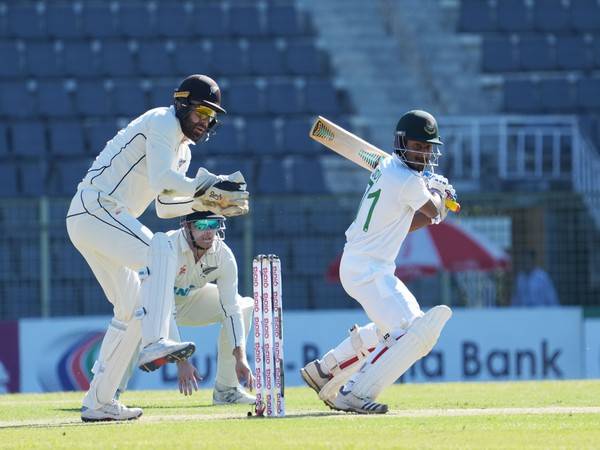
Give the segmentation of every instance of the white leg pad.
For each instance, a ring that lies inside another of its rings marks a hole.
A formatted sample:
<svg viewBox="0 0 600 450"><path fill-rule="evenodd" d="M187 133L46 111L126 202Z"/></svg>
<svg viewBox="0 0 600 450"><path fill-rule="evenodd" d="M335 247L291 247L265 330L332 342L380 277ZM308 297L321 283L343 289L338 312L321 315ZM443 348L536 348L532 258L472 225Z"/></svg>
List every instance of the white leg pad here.
<svg viewBox="0 0 600 450"><path fill-rule="evenodd" d="M148 252L148 272L141 285L141 302L145 314L142 320L142 341L143 347L155 342L162 338L168 338L170 322L174 307L174 290L177 258L175 248L165 233L156 233L152 239Z"/></svg>
<svg viewBox="0 0 600 450"><path fill-rule="evenodd" d="M361 366L363 361L377 345L381 338L380 333L374 323L370 323L362 327L355 325L349 330L349 337L347 338L335 348L326 353L321 360L321 367L332 376L331 380L323 386L319 393L319 397L323 400L333 401L339 390Z"/></svg>
<svg viewBox="0 0 600 450"><path fill-rule="evenodd" d="M385 337L384 341L372 353L369 359L347 386L356 397L374 400L387 386L392 384L413 365L416 361L429 353L436 343L445 324L450 318L452 314L451 310L447 306L441 305L430 309L424 316L417 318L405 332L391 333Z"/></svg>
<svg viewBox="0 0 600 450"><path fill-rule="evenodd" d="M133 320L127 324L113 318L103 339L99 354L99 358L95 363L92 370L94 374L90 387L83 400L83 406L93 409L97 409L104 405L111 403L119 386L123 379L132 359L140 344L141 328L139 320Z"/></svg>

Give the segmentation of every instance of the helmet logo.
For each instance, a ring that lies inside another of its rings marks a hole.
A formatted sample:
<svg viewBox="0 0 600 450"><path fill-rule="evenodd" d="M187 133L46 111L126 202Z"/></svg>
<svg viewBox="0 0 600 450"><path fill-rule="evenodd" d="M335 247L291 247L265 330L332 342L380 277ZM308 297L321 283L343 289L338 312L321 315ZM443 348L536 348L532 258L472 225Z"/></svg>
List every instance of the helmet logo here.
<svg viewBox="0 0 600 450"><path fill-rule="evenodd" d="M424 128L425 132L426 132L431 135L435 135L436 133L436 128L434 123L430 121L427 121L425 126Z"/></svg>
<svg viewBox="0 0 600 450"><path fill-rule="evenodd" d="M219 90L219 89L218 85L214 84L215 85L211 85L210 90L211 94L216 94Z"/></svg>

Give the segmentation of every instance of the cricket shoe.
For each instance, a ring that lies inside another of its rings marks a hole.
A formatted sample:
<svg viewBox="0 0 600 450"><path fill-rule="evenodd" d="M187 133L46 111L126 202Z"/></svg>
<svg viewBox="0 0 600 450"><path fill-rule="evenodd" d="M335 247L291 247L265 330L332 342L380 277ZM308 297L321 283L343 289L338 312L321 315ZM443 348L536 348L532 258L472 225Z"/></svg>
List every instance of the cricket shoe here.
<svg viewBox="0 0 600 450"><path fill-rule="evenodd" d="M124 405L117 400L113 400L110 404L103 405L101 408L93 409L83 406L81 410L81 418L83 422L117 421L121 421L134 420L139 418L143 412L141 408L130 408Z"/></svg>
<svg viewBox="0 0 600 450"><path fill-rule="evenodd" d="M330 375L324 372L318 359L310 362L300 369L301 376L307 385L313 389L319 395L321 390L332 378ZM337 409L331 400L327 399L323 399L323 402L329 407L333 409Z"/></svg>
<svg viewBox="0 0 600 450"><path fill-rule="evenodd" d="M367 398L359 398L350 391L345 391L343 386L333 402L333 408L340 411L353 412L360 414L384 414L389 410L387 405L375 402Z"/></svg>
<svg viewBox="0 0 600 450"><path fill-rule="evenodd" d="M143 348L140 353L138 365L140 369L146 372L151 372L166 364L188 359L195 351L195 345L191 342L177 342L164 338L160 338L157 342L150 344Z"/></svg>
<svg viewBox="0 0 600 450"><path fill-rule="evenodd" d="M224 386L216 381L213 392L213 405L238 404L255 404L256 400L256 397L248 393L239 386L233 387Z"/></svg>

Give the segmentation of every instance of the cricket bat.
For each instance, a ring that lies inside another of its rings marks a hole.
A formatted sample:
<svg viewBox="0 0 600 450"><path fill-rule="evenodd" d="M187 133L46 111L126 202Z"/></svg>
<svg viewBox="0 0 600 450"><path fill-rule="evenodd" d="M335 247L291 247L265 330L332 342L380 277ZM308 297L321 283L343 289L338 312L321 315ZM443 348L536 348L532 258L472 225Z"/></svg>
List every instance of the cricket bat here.
<svg viewBox="0 0 600 450"><path fill-rule="evenodd" d="M373 171L381 159L390 155L386 152L376 147L350 132L321 116L318 116L311 128L309 134L310 138L318 142L356 164L370 171ZM460 204L455 200L450 198L446 198L445 205L450 211L457 213L460 211Z"/></svg>

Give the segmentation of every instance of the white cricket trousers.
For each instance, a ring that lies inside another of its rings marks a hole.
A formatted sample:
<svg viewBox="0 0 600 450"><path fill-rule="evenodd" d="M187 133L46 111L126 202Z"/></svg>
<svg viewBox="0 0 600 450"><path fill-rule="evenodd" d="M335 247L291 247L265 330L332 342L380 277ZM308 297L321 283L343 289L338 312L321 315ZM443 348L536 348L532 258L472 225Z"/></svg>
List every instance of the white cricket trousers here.
<svg viewBox="0 0 600 450"><path fill-rule="evenodd" d="M228 333L224 330L223 322L227 319L220 301L217 285L209 283L185 297L175 296L176 318L177 325L190 326L205 326L217 323L221 324L218 346L216 381L225 386L234 387L239 384L235 370L235 358L232 353L233 345L229 342ZM245 333L249 332L253 309L253 298L237 296L236 300L240 306L243 318Z"/></svg>
<svg viewBox="0 0 600 450"><path fill-rule="evenodd" d="M417 317L421 317L423 313L416 299L401 280L394 275L395 265L382 262L366 256L344 251L340 266L340 279L343 287L348 294L360 303L367 315L375 324L383 335L395 330L407 329Z"/></svg>

